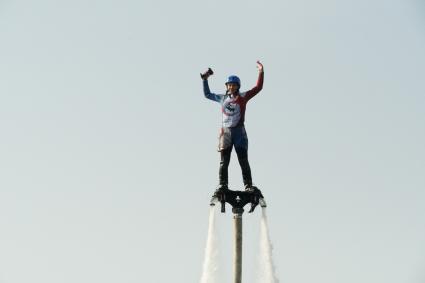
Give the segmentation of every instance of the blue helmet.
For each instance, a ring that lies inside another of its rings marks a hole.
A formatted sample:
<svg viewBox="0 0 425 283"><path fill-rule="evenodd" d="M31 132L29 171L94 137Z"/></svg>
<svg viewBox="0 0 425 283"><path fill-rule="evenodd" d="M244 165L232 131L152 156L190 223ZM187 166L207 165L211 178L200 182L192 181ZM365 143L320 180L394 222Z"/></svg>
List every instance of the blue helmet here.
<svg viewBox="0 0 425 283"><path fill-rule="evenodd" d="M227 81L226 84L233 83L237 84L240 88L241 83L239 77L235 76L236 75L232 75L230 76L229 76Z"/></svg>

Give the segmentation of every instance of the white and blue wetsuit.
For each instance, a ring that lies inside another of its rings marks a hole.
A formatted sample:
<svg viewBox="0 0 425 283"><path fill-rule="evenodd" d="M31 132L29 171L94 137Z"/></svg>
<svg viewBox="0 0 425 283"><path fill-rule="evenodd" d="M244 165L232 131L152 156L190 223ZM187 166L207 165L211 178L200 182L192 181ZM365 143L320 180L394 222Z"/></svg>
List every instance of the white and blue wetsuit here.
<svg viewBox="0 0 425 283"><path fill-rule="evenodd" d="M221 104L222 112L222 127L220 137L219 147L218 149L221 153L220 169L219 171L220 185L227 185L228 181L228 167L233 146L234 145L242 171L244 184L251 186L252 184L251 172L248 160L248 139L244 125L246 106L247 102L262 90L264 77L264 72L259 72L256 86L250 90L245 92L239 92L235 95L223 94L216 94L211 92L208 84L208 80L203 80L203 88L205 97Z"/></svg>

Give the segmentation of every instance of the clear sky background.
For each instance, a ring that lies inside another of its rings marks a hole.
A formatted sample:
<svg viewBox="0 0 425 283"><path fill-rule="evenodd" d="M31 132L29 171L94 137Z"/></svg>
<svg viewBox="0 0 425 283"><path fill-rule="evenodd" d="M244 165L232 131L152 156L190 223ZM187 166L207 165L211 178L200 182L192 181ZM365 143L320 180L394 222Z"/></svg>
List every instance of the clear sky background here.
<svg viewBox="0 0 425 283"><path fill-rule="evenodd" d="M1 0L0 5L0 283L75 283L196 282L200 279L208 222L208 201L218 181L217 135L221 120L219 105L204 98L199 73L209 67L215 69L209 85L213 91L222 93L227 75L236 74L241 77L243 90L253 87L257 79L256 59L262 60L265 68L264 90L248 104L246 126L250 142L249 156L254 180L268 200L268 215L276 265L282 283L424 283L425 277L425 3L419 0L226 1L96 0L59 1L55 0L21 1ZM244 282L253 283L260 214L258 210L254 215L244 214ZM218 216L225 279L231 281L232 214ZM234 155L230 167L230 184L233 189L240 189L243 181Z"/></svg>

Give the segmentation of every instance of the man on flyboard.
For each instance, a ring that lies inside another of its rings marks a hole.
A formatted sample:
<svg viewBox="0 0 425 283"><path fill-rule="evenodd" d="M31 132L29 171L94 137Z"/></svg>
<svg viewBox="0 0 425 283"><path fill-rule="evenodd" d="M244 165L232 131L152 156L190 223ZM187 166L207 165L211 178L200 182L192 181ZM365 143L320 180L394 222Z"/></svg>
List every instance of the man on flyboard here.
<svg viewBox="0 0 425 283"><path fill-rule="evenodd" d="M245 190L249 192L258 189L252 183L252 178L250 166L248 160L248 139L244 124L246 107L247 102L262 90L264 77L264 69L261 63L257 60L257 67L259 72L256 86L249 90L244 92L240 92L241 82L238 76L233 75L229 76L226 82L226 94L216 94L211 92L208 83L208 78L214 72L210 69L200 76L203 80L203 89L205 97L221 104L222 112L222 127L220 131L218 151L221 155L219 171L219 185L216 192L226 190L228 190L228 168L230 161L233 146L237 154L238 160L242 170L242 174Z"/></svg>

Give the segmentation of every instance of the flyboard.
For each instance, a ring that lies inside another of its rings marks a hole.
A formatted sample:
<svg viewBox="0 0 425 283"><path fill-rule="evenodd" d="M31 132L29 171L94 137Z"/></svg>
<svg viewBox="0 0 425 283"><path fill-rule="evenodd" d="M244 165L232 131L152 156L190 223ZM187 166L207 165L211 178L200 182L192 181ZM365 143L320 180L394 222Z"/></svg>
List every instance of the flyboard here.
<svg viewBox="0 0 425 283"><path fill-rule="evenodd" d="M262 193L256 186L252 186L249 190L240 191L236 190L224 189L220 189L215 192L210 202L210 206L214 206L219 203L221 204L221 212L225 213L226 209L225 206L226 202L232 206L232 210L235 214L242 209L246 205L250 203L251 205L250 210L247 212L252 213L259 203L262 208L267 206Z"/></svg>

